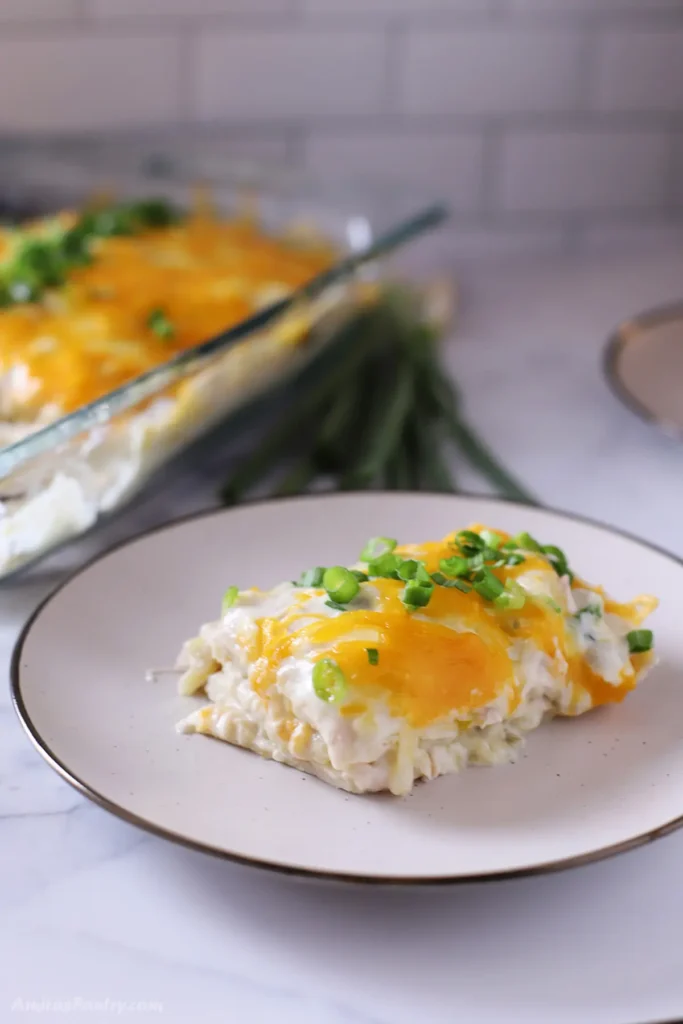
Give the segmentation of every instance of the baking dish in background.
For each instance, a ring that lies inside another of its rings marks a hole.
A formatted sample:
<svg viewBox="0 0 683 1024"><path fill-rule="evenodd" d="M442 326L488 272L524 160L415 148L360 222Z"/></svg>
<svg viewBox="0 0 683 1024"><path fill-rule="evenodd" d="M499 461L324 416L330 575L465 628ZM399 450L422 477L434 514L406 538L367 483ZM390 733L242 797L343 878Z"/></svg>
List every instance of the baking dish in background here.
<svg viewBox="0 0 683 1024"><path fill-rule="evenodd" d="M9 220L82 207L94 193L113 190L118 200L160 196L186 207L199 178L210 186L213 203L227 216L243 212L247 201L265 232L294 237L317 236L333 244L340 259L304 287L210 340L179 354L112 391L46 425L22 422L0 423L0 579L40 558L58 545L91 529L101 517L116 512L170 459L257 396L286 381L323 356L333 326L361 301L368 301L368 282L379 276L381 257L440 221L444 214L440 207L430 208L397 223L386 223L387 203L379 215L348 202L333 206L326 186L316 189L310 181L297 186L296 176L237 168L233 175L224 160L217 175L193 171L192 162L162 162L163 175L149 173L150 156L141 149L120 150L118 160L109 160L91 139L80 154L74 146L67 152L39 143L3 144L0 148L2 167L2 215Z"/></svg>

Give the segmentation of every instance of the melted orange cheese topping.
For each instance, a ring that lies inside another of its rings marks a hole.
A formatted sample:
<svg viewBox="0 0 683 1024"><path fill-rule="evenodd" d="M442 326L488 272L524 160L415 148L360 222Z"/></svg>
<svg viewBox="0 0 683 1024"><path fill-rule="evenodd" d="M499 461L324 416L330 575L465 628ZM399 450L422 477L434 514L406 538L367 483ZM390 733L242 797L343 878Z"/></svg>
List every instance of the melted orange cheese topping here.
<svg viewBox="0 0 683 1024"><path fill-rule="evenodd" d="M69 412L234 324L268 301L268 289L277 289L279 297L303 284L332 263L333 253L321 245L302 247L264 234L252 220L221 221L201 210L178 224L132 236L96 239L91 265L71 270L66 284L41 303L23 304L0 310L0 375L19 367L27 377L14 418L33 420L44 406L53 404L62 413ZM176 330L172 339L160 339L146 323L151 311L161 308ZM76 217L61 214L62 226L69 227ZM0 238L0 259L8 241Z"/></svg>
<svg viewBox="0 0 683 1024"><path fill-rule="evenodd" d="M588 693L592 706L621 701L636 684L636 674L649 655L631 655L631 671L624 672L619 685L611 685L593 672L566 629L565 616L543 600L528 599L521 610L502 610L473 591L465 594L454 588L436 587L428 606L410 613L400 599L403 582L389 579L373 579L368 585L379 593L374 610L350 610L332 618L302 610L302 596L282 619L261 618L257 639L249 652L252 687L265 698L281 662L301 650L317 649L316 658L334 658L349 683L349 700L339 708L343 716L362 714L372 699L383 699L392 713L419 728L457 711L461 714L481 708L504 694L508 700L508 714L520 703L520 693L509 651L514 640L528 639L551 658L567 664L565 685L572 688L573 698L566 713L577 713L581 697ZM396 548L397 555L424 560L430 572L438 569L440 560L454 555L453 534L441 541ZM607 608L637 625L656 605L656 599L645 597L625 606L607 602ZM495 570L502 582L532 570L550 571L548 561L530 554L522 565ZM369 665L367 648L378 649L378 665ZM574 586L586 589L586 584L576 579Z"/></svg>

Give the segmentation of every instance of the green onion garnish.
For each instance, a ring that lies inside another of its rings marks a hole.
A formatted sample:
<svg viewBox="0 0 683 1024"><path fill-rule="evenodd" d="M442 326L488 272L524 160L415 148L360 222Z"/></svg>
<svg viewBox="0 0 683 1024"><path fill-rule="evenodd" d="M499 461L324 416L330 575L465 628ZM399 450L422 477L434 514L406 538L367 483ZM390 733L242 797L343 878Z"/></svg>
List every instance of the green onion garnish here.
<svg viewBox="0 0 683 1024"><path fill-rule="evenodd" d="M337 663L333 659L325 658L317 662L314 666L312 674L312 681L314 692L319 699L329 703L339 703L345 696L347 689L345 676Z"/></svg>
<svg viewBox="0 0 683 1024"><path fill-rule="evenodd" d="M433 586L433 582L431 576L427 570L424 562L419 561L415 577L416 580L426 585Z"/></svg>
<svg viewBox="0 0 683 1024"><path fill-rule="evenodd" d="M131 204L130 209L131 218L139 227L155 228L166 227L178 221L179 217L177 210L165 199L157 198L151 198Z"/></svg>
<svg viewBox="0 0 683 1024"><path fill-rule="evenodd" d="M522 608L526 602L526 594L522 587L513 580L507 582L503 592L494 599L496 606L510 610L518 610Z"/></svg>
<svg viewBox="0 0 683 1024"><path fill-rule="evenodd" d="M545 545L542 552L547 556L559 577L568 576L573 579L573 574L570 572L566 556L562 550L553 545Z"/></svg>
<svg viewBox="0 0 683 1024"><path fill-rule="evenodd" d="M528 551L543 553L543 548L531 535L526 532L519 533L514 539L515 546L523 550Z"/></svg>
<svg viewBox="0 0 683 1024"><path fill-rule="evenodd" d="M484 567L485 562L483 549L469 556L468 560L470 571L478 570Z"/></svg>
<svg viewBox="0 0 683 1024"><path fill-rule="evenodd" d="M340 603L330 599L330 600L325 601L325 605L333 609L341 612L345 612L348 610L346 605Z"/></svg>
<svg viewBox="0 0 683 1024"><path fill-rule="evenodd" d="M18 233L19 243L10 259L0 270L0 305L38 301L46 289L62 285L69 269L90 263L92 259L90 248L93 239L117 235L131 235L149 228L166 226L178 219L176 211L165 200L152 199L134 203L125 203L94 208L82 214L71 229L40 239Z"/></svg>
<svg viewBox="0 0 683 1024"><path fill-rule="evenodd" d="M420 563L416 560L409 559L401 562L397 568L398 577L405 581L411 580L416 577Z"/></svg>
<svg viewBox="0 0 683 1024"><path fill-rule="evenodd" d="M476 592L486 600L493 601L503 593L505 588L503 584L488 568L484 567L477 572L473 580L473 586Z"/></svg>
<svg viewBox="0 0 683 1024"><path fill-rule="evenodd" d="M64 264L61 254L56 246L46 241L32 239L23 244L14 258L13 264L14 270L18 277L34 280L44 287L56 286L62 283L64 279Z"/></svg>
<svg viewBox="0 0 683 1024"><path fill-rule="evenodd" d="M324 588L332 600L341 604L345 604L352 600L358 593L360 588L359 582L350 570L341 566L333 566L325 571L322 582Z"/></svg>
<svg viewBox="0 0 683 1024"><path fill-rule="evenodd" d="M369 664L375 666L379 663L379 651L374 648L366 648L367 655Z"/></svg>
<svg viewBox="0 0 683 1024"><path fill-rule="evenodd" d="M486 529L481 531L480 537L488 548L495 551L499 548L502 542L502 537L498 534L492 531Z"/></svg>
<svg viewBox="0 0 683 1024"><path fill-rule="evenodd" d="M466 554L471 553L473 554L481 550L485 547L485 543L481 536L473 531L467 530L462 530L456 536L456 540L462 551Z"/></svg>
<svg viewBox="0 0 683 1024"><path fill-rule="evenodd" d="M629 632L626 637L630 653L634 654L647 652L652 648L654 640L653 631L644 629L642 630L634 630Z"/></svg>
<svg viewBox="0 0 683 1024"><path fill-rule="evenodd" d="M457 589L463 593L469 593L472 589L472 585L464 580L458 578L456 579L448 579L441 585L447 588L452 588Z"/></svg>
<svg viewBox="0 0 683 1024"><path fill-rule="evenodd" d="M504 564L509 567L515 566L521 564L526 560L524 556L521 553L515 552L507 556Z"/></svg>
<svg viewBox="0 0 683 1024"><path fill-rule="evenodd" d="M431 578L433 582L442 587L459 589L462 593L468 593L472 590L472 586L463 579L457 578L448 578L443 573L437 572L432 574Z"/></svg>
<svg viewBox="0 0 683 1024"><path fill-rule="evenodd" d="M151 311L146 321L146 325L161 339L166 340L173 338L176 332L175 328L163 310L159 306Z"/></svg>
<svg viewBox="0 0 683 1024"><path fill-rule="evenodd" d="M407 583L400 596L404 604L411 610L420 607L426 606L430 601L434 588L433 582L427 583L412 580Z"/></svg>
<svg viewBox="0 0 683 1024"><path fill-rule="evenodd" d="M105 237L132 234L135 226L130 207L126 203L117 206L103 207L84 216L83 220L89 232L96 236Z"/></svg>
<svg viewBox="0 0 683 1024"><path fill-rule="evenodd" d="M368 574L370 577L393 578L398 578L398 569L403 561L400 557L390 553L386 553L368 562Z"/></svg>
<svg viewBox="0 0 683 1024"><path fill-rule="evenodd" d="M355 570L350 570L353 576L360 582L367 582L369 578L367 574L361 571L353 569Z"/></svg>
<svg viewBox="0 0 683 1024"><path fill-rule="evenodd" d="M369 540L363 549L360 556L360 561L365 562L373 561L377 559L381 556L392 552L396 547L398 542L394 539L385 537L374 537Z"/></svg>
<svg viewBox="0 0 683 1024"><path fill-rule="evenodd" d="M442 572L448 576L453 577L458 577L465 576L468 572L470 568L470 564L466 558L455 556L440 561L439 567Z"/></svg>
<svg viewBox="0 0 683 1024"><path fill-rule="evenodd" d="M89 244L89 236L77 226L68 231L62 236L60 246L62 255L64 259L69 266L83 266L89 264L92 260Z"/></svg>
<svg viewBox="0 0 683 1024"><path fill-rule="evenodd" d="M313 568L305 571L300 576L297 586L311 588L318 588L322 586L325 569L326 568L319 566Z"/></svg>
<svg viewBox="0 0 683 1024"><path fill-rule="evenodd" d="M239 588L236 586L230 586L226 590L222 600L222 614L225 614L235 603L239 594Z"/></svg>

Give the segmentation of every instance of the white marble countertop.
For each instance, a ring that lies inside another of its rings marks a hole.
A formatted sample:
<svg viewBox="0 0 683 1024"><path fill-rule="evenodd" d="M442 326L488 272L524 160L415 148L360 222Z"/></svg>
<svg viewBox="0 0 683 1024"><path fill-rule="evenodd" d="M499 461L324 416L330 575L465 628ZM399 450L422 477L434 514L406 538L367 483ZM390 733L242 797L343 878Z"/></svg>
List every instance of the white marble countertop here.
<svg viewBox="0 0 683 1024"><path fill-rule="evenodd" d="M0 702L0 1022L39 1012L49 1018L67 1013L85 1021L154 1016L162 1021L267 1024L450 1024L455 1020L468 1024L634 1024L683 1018L683 832L611 861L540 878L419 892L337 888L293 881L210 859L144 835L82 799L41 761L19 729L5 688ZM480 269L465 289L461 324L447 356L463 386L473 423L544 502L611 522L683 554L683 448L641 423L616 403L600 375L600 350L607 333L626 315L679 297L683 287L683 249L596 255L579 266L566 263ZM63 572L103 545L161 519L208 504L212 490L199 471L150 499L101 533L60 554L31 576L0 589L0 656L7 664L15 635L31 609ZM463 472L461 483L473 489L477 481Z"/></svg>

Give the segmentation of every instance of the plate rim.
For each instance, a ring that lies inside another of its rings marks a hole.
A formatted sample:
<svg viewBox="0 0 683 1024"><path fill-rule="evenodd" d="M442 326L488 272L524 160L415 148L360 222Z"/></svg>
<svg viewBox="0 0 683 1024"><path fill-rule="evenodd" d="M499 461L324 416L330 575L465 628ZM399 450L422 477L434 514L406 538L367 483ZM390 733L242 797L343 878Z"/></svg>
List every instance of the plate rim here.
<svg viewBox="0 0 683 1024"><path fill-rule="evenodd" d="M70 573L39 602L20 631L13 647L10 663L10 693L13 707L21 725L34 747L52 769L81 795L119 819L149 834L185 848L244 866L300 879L338 883L387 887L429 887L496 882L556 873L598 862L649 844L683 827L683 813L659 826L617 843L613 843L584 854L558 858L539 864L499 871L423 877L410 875L370 875L296 866L265 858L251 857L194 839L148 820L100 793L71 770L52 750L33 723L22 694L20 664L24 647L34 625L47 606L74 580L107 557L135 542L184 524L249 507L284 502L324 500L337 497L358 497L374 495L441 497L476 499L522 508L533 508L622 537L683 567L683 558L631 532L591 517L545 505L534 505L499 496L465 492L451 494L435 491L362 491L327 492L251 499L230 507L215 507L187 514L140 531L107 547Z"/></svg>
<svg viewBox="0 0 683 1024"><path fill-rule="evenodd" d="M602 361L603 374L609 389L618 401L642 421L659 430L669 438L683 442L683 428L657 415L633 393L622 378L620 370L621 358L626 347L637 335L645 330L678 320L683 323L683 300L650 308L623 321L613 330L603 348Z"/></svg>

